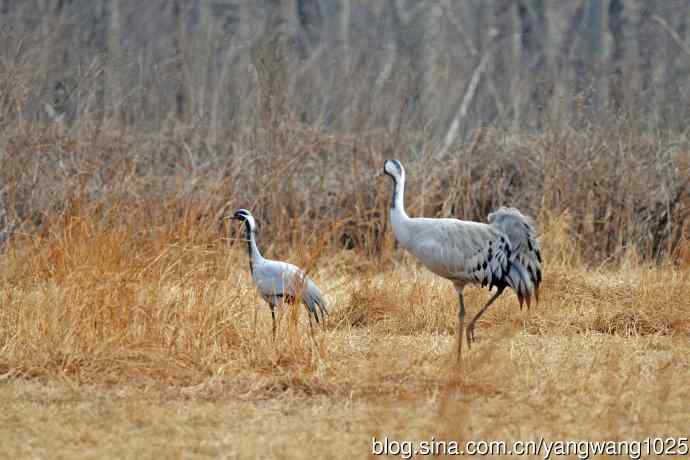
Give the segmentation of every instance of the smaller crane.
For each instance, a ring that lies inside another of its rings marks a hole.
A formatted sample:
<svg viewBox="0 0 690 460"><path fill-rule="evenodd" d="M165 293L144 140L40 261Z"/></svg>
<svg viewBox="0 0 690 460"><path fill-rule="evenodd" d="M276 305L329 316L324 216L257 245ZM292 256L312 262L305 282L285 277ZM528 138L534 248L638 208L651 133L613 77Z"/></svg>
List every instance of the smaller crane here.
<svg viewBox="0 0 690 460"><path fill-rule="evenodd" d="M250 211L244 209L240 209L227 219L239 220L244 222L245 226L250 268L253 280L261 296L269 304L273 321L272 332L275 341L276 327L275 306L285 303L294 304L299 298L319 324L319 312L322 320L328 312L325 301L318 287L302 270L295 265L280 261L271 260L264 258L258 248L256 241L256 222Z"/></svg>

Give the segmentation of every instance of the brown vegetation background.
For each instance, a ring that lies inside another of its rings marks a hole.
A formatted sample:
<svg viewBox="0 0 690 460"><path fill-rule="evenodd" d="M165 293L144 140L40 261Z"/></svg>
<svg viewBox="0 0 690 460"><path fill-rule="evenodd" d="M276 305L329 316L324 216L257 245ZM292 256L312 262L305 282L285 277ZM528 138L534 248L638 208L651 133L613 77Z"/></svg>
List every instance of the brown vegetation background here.
<svg viewBox="0 0 690 460"><path fill-rule="evenodd" d="M215 226L227 208L251 207L263 225L262 238L275 243L294 243L307 235L328 233L331 244L373 252L382 250L387 189L371 180L385 158L400 158L409 169L408 205L412 215L448 215L481 221L496 205L514 205L535 216L568 214L587 261L608 261L633 248L646 258L676 257L682 252L690 206L690 164L686 134L690 4L686 2L599 1L376 2L310 0L233 2L195 1L4 1L2 7L0 89L0 233L4 238L41 229L46 217L70 208L72 201L149 208L144 226L194 213L202 226Z"/></svg>

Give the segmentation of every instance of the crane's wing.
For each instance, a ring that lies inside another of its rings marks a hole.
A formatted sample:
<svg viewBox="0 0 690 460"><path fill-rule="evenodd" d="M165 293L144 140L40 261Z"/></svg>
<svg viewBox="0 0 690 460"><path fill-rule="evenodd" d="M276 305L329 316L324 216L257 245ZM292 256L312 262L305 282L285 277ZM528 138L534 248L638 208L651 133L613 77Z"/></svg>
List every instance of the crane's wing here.
<svg viewBox="0 0 690 460"><path fill-rule="evenodd" d="M485 224L454 219L421 219L413 219L408 225L412 234L408 249L431 271L446 278L466 282L475 282L489 287L505 285L505 277L508 272L509 259L511 252L510 242L503 233Z"/></svg>

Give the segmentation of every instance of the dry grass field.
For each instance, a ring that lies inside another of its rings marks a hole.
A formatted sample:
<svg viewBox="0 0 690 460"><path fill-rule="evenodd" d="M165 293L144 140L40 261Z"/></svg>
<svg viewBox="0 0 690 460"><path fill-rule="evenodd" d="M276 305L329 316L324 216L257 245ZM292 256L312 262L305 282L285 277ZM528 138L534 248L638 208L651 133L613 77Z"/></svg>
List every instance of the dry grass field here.
<svg viewBox="0 0 690 460"><path fill-rule="evenodd" d="M97 206L77 206L46 224L45 232L16 239L0 260L0 456L9 458L365 458L371 454L372 437L405 440L532 440L542 436L549 440L643 439L648 436L687 436L690 423L690 273L684 264L647 265L631 251L614 264L583 264L563 218L546 216L540 223L546 274L539 306L520 311L514 294L504 295L477 325L478 344L455 366L456 294L450 283L435 277L398 250L381 257L367 257L355 251L277 246L260 239L265 254L308 266L329 300L331 313L325 329L310 334L303 308L288 308L281 314L277 341L270 341L270 312L251 285L245 249L234 226L220 233L185 216L143 231L134 210L113 208L108 214ZM469 288L466 301L473 313L488 292Z"/></svg>

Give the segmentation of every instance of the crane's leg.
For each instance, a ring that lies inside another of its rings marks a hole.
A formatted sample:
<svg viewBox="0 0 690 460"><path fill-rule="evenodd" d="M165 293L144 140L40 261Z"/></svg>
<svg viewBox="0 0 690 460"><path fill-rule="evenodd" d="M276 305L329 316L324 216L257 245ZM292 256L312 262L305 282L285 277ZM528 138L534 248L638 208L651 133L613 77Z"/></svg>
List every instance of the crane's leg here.
<svg viewBox="0 0 690 460"><path fill-rule="evenodd" d="M272 337L273 341L275 341L276 333L276 323L275 308L272 304L271 306L272 324Z"/></svg>
<svg viewBox="0 0 690 460"><path fill-rule="evenodd" d="M457 345L458 350L457 358L459 364L461 360L462 350L463 334L465 313L465 309L463 296L462 289L460 288L458 289L459 301L458 325L457 334Z"/></svg>
<svg viewBox="0 0 690 460"><path fill-rule="evenodd" d="M497 291L489 300L484 306L475 316L468 325L466 333L467 337L468 346L471 347L471 343L475 340L474 332L475 324L478 319L497 298L501 295L505 288L501 286Z"/></svg>

